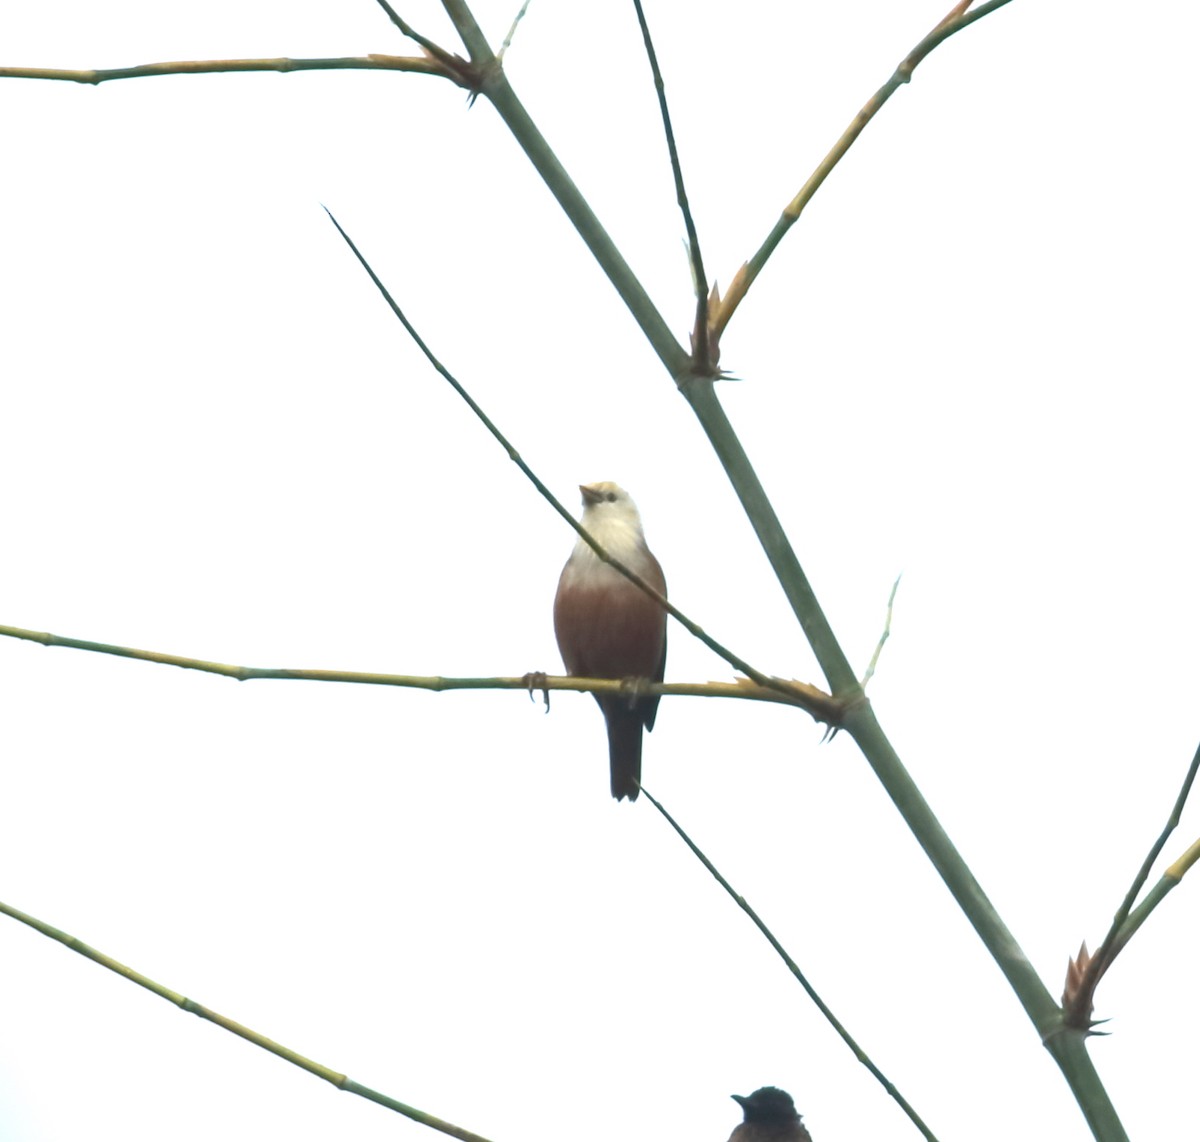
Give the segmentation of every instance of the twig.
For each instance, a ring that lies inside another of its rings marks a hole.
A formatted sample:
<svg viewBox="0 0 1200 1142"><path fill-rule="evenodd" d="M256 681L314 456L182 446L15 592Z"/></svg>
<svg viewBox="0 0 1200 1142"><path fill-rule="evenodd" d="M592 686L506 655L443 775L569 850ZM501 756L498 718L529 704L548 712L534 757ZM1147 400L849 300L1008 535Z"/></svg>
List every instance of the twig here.
<svg viewBox="0 0 1200 1142"><path fill-rule="evenodd" d="M692 360L694 373L701 376L713 376L715 363L712 358L712 344L709 337L708 296L707 282L698 235L690 208L665 92L665 86L642 5L641 0L633 0L654 82L677 195L687 235L693 282L696 295L696 311L692 336Z"/></svg>
<svg viewBox="0 0 1200 1142"><path fill-rule="evenodd" d="M138 660L218 675L240 681L263 680L284 680L375 685L421 689L436 692L460 690L529 690L531 677L462 677L420 676L319 669L265 668L223 663L131 647L84 640L0 624L0 636L35 642L46 647L61 647ZM683 683L644 683L645 692L662 695L711 697L772 702L800 707L820 721L827 722L840 716L841 704L819 689L804 682L775 680L781 684L767 688L747 679L730 682ZM534 690L545 690L624 694L622 680L537 675Z"/></svg>
<svg viewBox="0 0 1200 1142"><path fill-rule="evenodd" d="M861 685L864 692L869 681L873 676L884 645L890 636L890 630L892 621L894 601L897 593L901 576L897 576L888 599L884 628L862 680Z"/></svg>
<svg viewBox="0 0 1200 1142"><path fill-rule="evenodd" d="M601 560L607 563L654 600L689 632L731 665L759 685L791 696L790 684L763 674L710 636L631 569L609 555L563 506L526 463L517 451L460 383L434 355L417 332L355 244L330 211L326 209L332 222L406 331L432 366L465 402L541 495L593 550Z"/></svg>
<svg viewBox="0 0 1200 1142"><path fill-rule="evenodd" d="M914 1109L879 1069L834 1015L803 974L796 963L748 902L737 892L662 805L645 787L641 785L641 791L730 897L754 924L776 952L826 1020L855 1056L870 1072L898 1104L926 1139L936 1142L935 1137Z"/></svg>
<svg viewBox="0 0 1200 1142"><path fill-rule="evenodd" d="M1133 935L1162 901L1182 880L1186 874L1200 859L1200 839L1196 839L1184 853L1165 870L1157 883L1137 907L1132 910L1122 926L1110 956L1115 957Z"/></svg>
<svg viewBox="0 0 1200 1142"><path fill-rule="evenodd" d="M186 1011L201 1017L300 1068L330 1083L340 1090L359 1095L421 1124L464 1142L489 1142L485 1138L405 1104L382 1093L361 1085L346 1076L308 1058L172 990L56 928L0 901L0 912L20 922Z"/></svg>
<svg viewBox="0 0 1200 1142"><path fill-rule="evenodd" d="M1198 747L1190 764L1165 826L1149 851L1116 913L1106 936L1089 961L1077 988L1072 991L1070 1005L1063 1015L1067 1026L1082 1027L1089 1025L1095 990L1102 976L1153 909L1180 880L1190 866L1200 855L1200 841L1193 845L1186 854L1172 865L1160 880L1158 890L1134 914L1133 906L1154 864L1179 821L1200 767L1200 747Z"/></svg>
<svg viewBox="0 0 1200 1142"><path fill-rule="evenodd" d="M424 49L432 58L438 61L450 72L471 71L471 66L467 61L443 48L419 33L404 21L387 0L376 0L393 24L407 37L411 39Z"/></svg>
<svg viewBox="0 0 1200 1142"><path fill-rule="evenodd" d="M711 318L714 337L718 339L743 298L775 249L828 176L874 116L900 86L909 82L915 69L924 58L946 39L993 11L1007 4L1011 0L991 0L968 12L972 0L961 0L902 60L886 83L867 101L785 210L760 248L737 272Z"/></svg>
<svg viewBox="0 0 1200 1142"><path fill-rule="evenodd" d="M526 14L532 0L524 0L505 37L496 56L497 60L502 61L507 50L511 45L518 26Z"/></svg>

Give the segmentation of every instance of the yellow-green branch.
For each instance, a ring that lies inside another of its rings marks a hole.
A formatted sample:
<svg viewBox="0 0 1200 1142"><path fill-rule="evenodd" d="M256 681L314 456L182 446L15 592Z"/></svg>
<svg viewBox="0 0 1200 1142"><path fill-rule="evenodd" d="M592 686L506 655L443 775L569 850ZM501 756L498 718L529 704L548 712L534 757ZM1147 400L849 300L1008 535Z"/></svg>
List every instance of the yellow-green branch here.
<svg viewBox="0 0 1200 1142"><path fill-rule="evenodd" d="M480 690L570 691L600 693L622 693L629 685L621 680L550 676L537 673L516 677L459 677L425 676L317 669L251 667L75 638L0 624L0 636L34 642L47 647L61 647L139 660L219 675L241 681L269 679L348 683L422 689L431 691ZM742 678L731 682L679 683L638 683L645 692L663 695L730 698L779 703L802 708L818 721L835 725L842 712L841 704L821 690L806 683L773 678L770 688Z"/></svg>
<svg viewBox="0 0 1200 1142"><path fill-rule="evenodd" d="M464 1142L489 1142L481 1136L407 1105L382 1093L357 1083L347 1077L276 1042L259 1033L172 990L64 932L0 901L0 912L24 924L82 956L140 986L183 1010L194 1014L316 1076L349 1093L353 1093L386 1107L412 1120Z"/></svg>
<svg viewBox="0 0 1200 1142"><path fill-rule="evenodd" d="M924 58L946 39L1011 0L991 0L971 10L971 0L961 0L903 59L890 77L864 105L800 190L788 205L760 248L737 272L710 317L712 338L717 341L743 298L779 243L827 178L874 116L899 88L910 81L914 70Z"/></svg>
<svg viewBox="0 0 1200 1142"><path fill-rule="evenodd" d="M276 58L205 60L159 62L120 68L102 69L70 69L23 67L0 67L0 78L36 79L73 82L94 85L115 80L171 75L186 75L235 72L271 72L286 73L300 71L354 69L414 72L450 78L460 86L470 88L470 82L455 74L435 58L370 54L362 57L341 57L304 59Z"/></svg>

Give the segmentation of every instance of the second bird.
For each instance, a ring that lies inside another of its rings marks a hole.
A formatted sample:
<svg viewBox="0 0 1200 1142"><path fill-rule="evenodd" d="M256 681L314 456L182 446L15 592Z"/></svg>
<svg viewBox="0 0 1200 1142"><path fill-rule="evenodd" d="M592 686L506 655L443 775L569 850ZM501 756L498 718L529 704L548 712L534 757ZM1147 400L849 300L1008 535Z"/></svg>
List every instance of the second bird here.
<svg viewBox="0 0 1200 1142"><path fill-rule="evenodd" d="M664 675L666 652L666 615L661 606L599 557L581 538L562 571L554 606L555 633L566 668L571 676L616 679L637 678L660 682ZM660 565L646 544L639 514L629 494L613 482L580 485L584 507L581 525L612 556L665 596L666 586ZM640 788L642 733L653 728L659 697L655 695L595 694L607 724L612 796L636 800Z"/></svg>

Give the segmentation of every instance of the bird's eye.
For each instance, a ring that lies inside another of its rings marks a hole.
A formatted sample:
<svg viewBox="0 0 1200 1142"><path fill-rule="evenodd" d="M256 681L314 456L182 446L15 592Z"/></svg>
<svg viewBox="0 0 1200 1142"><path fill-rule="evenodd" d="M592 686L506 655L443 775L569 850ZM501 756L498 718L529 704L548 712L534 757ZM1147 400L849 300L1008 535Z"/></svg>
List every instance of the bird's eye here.
<svg viewBox="0 0 1200 1142"><path fill-rule="evenodd" d="M609 502L615 502L617 496L612 492L607 492L605 498Z"/></svg>

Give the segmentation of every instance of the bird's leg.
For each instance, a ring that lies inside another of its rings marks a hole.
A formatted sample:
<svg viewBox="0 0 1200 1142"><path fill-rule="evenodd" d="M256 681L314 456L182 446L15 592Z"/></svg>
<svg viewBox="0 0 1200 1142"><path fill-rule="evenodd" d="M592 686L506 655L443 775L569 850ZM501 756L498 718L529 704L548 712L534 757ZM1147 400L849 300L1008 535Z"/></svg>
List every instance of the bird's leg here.
<svg viewBox="0 0 1200 1142"><path fill-rule="evenodd" d="M545 706L545 713L549 713L550 705L549 690L547 684L547 675L543 671L525 673L522 680L528 691L530 699L534 701L534 690L542 689Z"/></svg>

